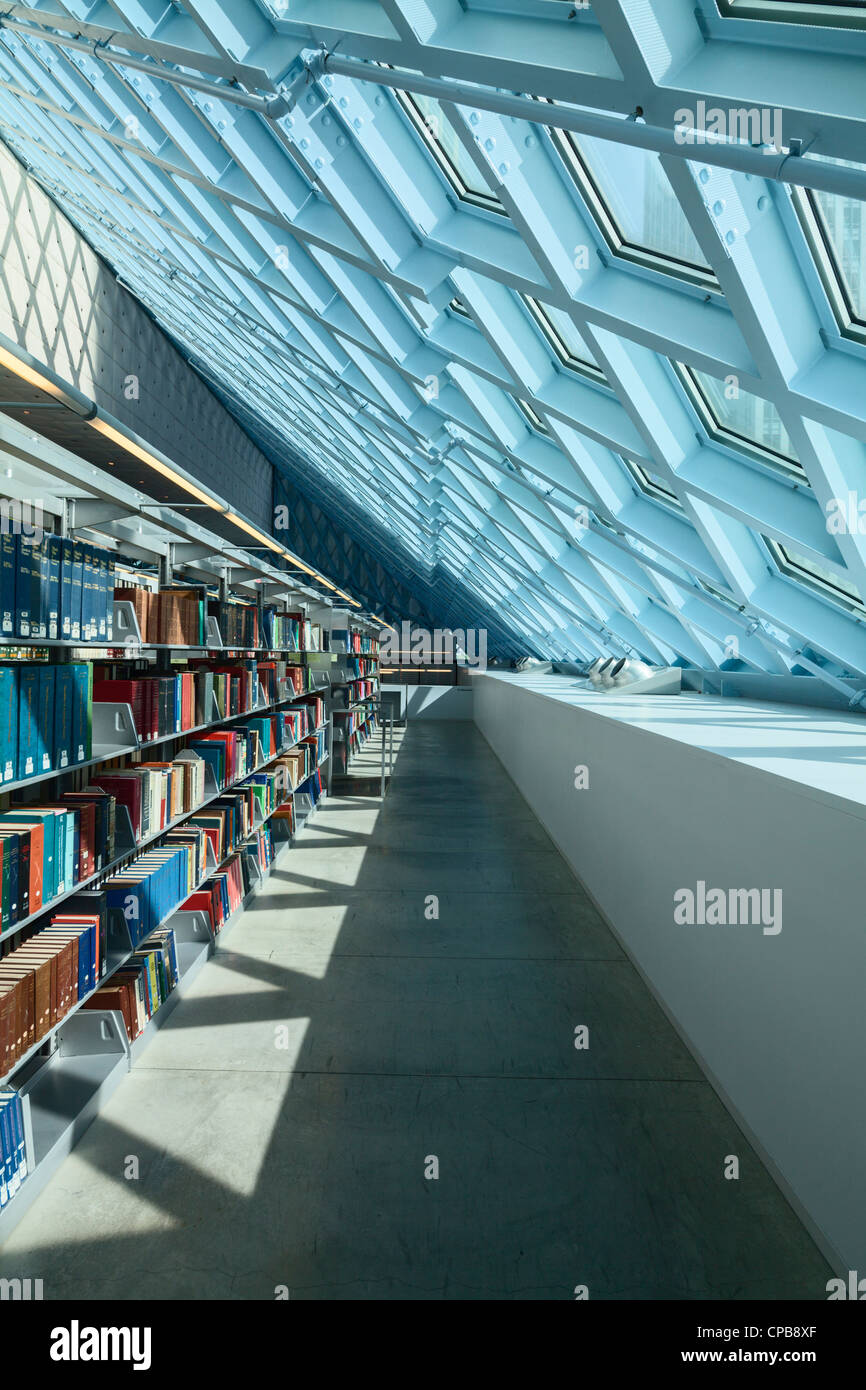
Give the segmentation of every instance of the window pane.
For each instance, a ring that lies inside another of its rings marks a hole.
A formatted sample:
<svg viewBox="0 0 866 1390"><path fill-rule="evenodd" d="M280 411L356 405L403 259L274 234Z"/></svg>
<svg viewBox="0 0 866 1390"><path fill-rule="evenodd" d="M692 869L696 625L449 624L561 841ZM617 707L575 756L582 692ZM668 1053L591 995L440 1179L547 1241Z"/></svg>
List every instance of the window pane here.
<svg viewBox="0 0 866 1390"><path fill-rule="evenodd" d="M460 196L505 214L500 201L483 180L458 134L436 99L423 95L398 91L397 96L435 155L438 162Z"/></svg>
<svg viewBox="0 0 866 1390"><path fill-rule="evenodd" d="M516 398L516 403L533 429L540 433L547 434L549 433L548 427L541 417L537 414L529 404Z"/></svg>
<svg viewBox="0 0 866 1390"><path fill-rule="evenodd" d="M770 549L774 552L783 572L792 572L798 577L805 577L813 581L812 587L828 593L829 598L837 595L846 597L858 607L863 608L863 602L858 589L843 573L833 570L798 552L788 545L770 541Z"/></svg>
<svg viewBox="0 0 866 1390"><path fill-rule="evenodd" d="M769 402L739 388L736 395L729 398L729 387L720 379L696 370L690 370L688 374L696 383L703 399L716 425L721 429L757 445L780 456L799 462L790 438L775 407Z"/></svg>
<svg viewBox="0 0 866 1390"><path fill-rule="evenodd" d="M572 362L599 370L597 362L579 331L568 314L561 310L528 298L527 302L535 318L562 361L568 365Z"/></svg>
<svg viewBox="0 0 866 1390"><path fill-rule="evenodd" d="M789 23L801 23L823 25L834 27L857 27L866 26L866 4L861 0L716 0L723 16L741 19L753 19Z"/></svg>
<svg viewBox="0 0 866 1390"><path fill-rule="evenodd" d="M709 271L708 266L676 196L654 152L620 145L586 136L577 137L568 132L563 132L586 169L623 242L632 246Z"/></svg>
<svg viewBox="0 0 866 1390"><path fill-rule="evenodd" d="M678 497L664 478L634 461L627 459L622 459L642 490L649 495L660 498L679 509L681 505Z"/></svg>
<svg viewBox="0 0 866 1390"><path fill-rule="evenodd" d="M866 204L856 199L813 190L810 195L817 213L820 227L832 256L834 266L844 289L853 318L866 322L866 237L864 233L864 211Z"/></svg>

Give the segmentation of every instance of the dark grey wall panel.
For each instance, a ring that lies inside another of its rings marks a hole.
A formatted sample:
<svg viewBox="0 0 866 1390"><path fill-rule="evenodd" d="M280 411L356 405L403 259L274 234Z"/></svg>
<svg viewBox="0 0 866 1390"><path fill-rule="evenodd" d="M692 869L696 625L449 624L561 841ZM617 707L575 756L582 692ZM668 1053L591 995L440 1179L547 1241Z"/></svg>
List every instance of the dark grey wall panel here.
<svg viewBox="0 0 866 1390"><path fill-rule="evenodd" d="M272 466L139 303L121 287L112 272L9 151L0 144L0 331L22 346L254 520L270 529L272 518Z"/></svg>

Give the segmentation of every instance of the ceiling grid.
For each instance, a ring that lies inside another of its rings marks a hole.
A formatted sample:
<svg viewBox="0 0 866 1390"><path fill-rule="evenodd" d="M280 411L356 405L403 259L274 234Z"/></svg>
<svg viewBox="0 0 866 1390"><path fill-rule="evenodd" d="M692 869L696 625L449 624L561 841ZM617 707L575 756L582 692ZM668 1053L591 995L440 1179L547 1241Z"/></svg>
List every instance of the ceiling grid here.
<svg viewBox="0 0 866 1390"><path fill-rule="evenodd" d="M866 473L866 165L866 104L862 99L866 6L851 5L851 26L779 22L776 0L724 0L379 0L159 0L51 0L31 7L0 2L0 135L187 357L289 483L328 512L389 573L399 559L418 609L445 627L488 626L498 653L577 659L624 652L689 666L811 673L832 684L866 676L866 525L833 526L839 501L858 500ZM714 159L708 147L679 152L659 137L700 105L759 108L783 139L754 171L754 138ZM583 133L596 116L619 120L623 140ZM381 580L368 565L363 577L381 607ZM837 177L853 195L828 190Z"/></svg>

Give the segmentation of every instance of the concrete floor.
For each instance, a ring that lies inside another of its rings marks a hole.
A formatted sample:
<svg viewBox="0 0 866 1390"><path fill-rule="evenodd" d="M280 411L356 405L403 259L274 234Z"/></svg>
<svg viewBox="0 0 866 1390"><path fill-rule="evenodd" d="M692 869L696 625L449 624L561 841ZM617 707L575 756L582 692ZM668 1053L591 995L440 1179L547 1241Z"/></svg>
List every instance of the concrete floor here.
<svg viewBox="0 0 866 1390"><path fill-rule="evenodd" d="M311 824L4 1248L0 1275L42 1277L47 1298L272 1299L281 1284L293 1299L573 1299L576 1285L587 1285L590 1299L823 1299L831 1272L474 726L430 721L412 724L402 745L387 802L349 796L324 803ZM722 1177L727 1154L740 1155L740 1181ZM589 1025L590 1049L575 1050L574 1029ZM139 1158L139 1180L123 1177L129 1155ZM438 897L438 920L424 915L429 895ZM439 1179L424 1177L432 1155L438 1160Z"/></svg>

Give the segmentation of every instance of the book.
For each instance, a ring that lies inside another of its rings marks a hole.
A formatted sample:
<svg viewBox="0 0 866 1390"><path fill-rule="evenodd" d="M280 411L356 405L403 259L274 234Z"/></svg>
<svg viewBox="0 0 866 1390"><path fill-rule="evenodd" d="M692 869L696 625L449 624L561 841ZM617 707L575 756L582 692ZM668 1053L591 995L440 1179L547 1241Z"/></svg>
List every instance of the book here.
<svg viewBox="0 0 866 1390"><path fill-rule="evenodd" d="M17 631L16 620L17 613L16 602L17 549L15 534L9 528L8 523L4 523L0 532L0 632L5 636L15 636Z"/></svg>
<svg viewBox="0 0 866 1390"><path fill-rule="evenodd" d="M54 710L54 721L52 745L52 761L54 769L59 772L78 760L74 755L73 743L74 733L74 708L76 697L76 683L73 666L61 664L53 668L55 673Z"/></svg>
<svg viewBox="0 0 866 1390"><path fill-rule="evenodd" d="M37 773L52 771L55 719L54 703L55 685L55 673L58 668L47 663L37 668L39 675L37 726Z"/></svg>
<svg viewBox="0 0 866 1390"><path fill-rule="evenodd" d="M23 666L18 669L17 760L17 776L19 780L38 775L40 760L38 723L39 705L39 667Z"/></svg>
<svg viewBox="0 0 866 1390"><path fill-rule="evenodd" d="M47 601L47 637L53 640L61 638L61 617L60 612L62 539L56 535L50 535L45 538L48 566Z"/></svg>
<svg viewBox="0 0 866 1390"><path fill-rule="evenodd" d="M16 779L18 762L18 673L15 667L0 666L0 785Z"/></svg>
<svg viewBox="0 0 866 1390"><path fill-rule="evenodd" d="M33 595L33 562L32 549L29 539L20 534L14 536L16 547L16 619L15 632L18 637L30 638L31 607Z"/></svg>
<svg viewBox="0 0 866 1390"><path fill-rule="evenodd" d="M93 669L91 663L73 663L67 669L73 673L72 736L72 744L73 762L89 761L92 756L92 683Z"/></svg>

